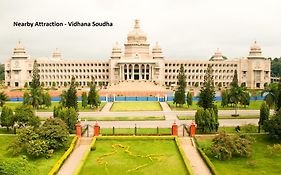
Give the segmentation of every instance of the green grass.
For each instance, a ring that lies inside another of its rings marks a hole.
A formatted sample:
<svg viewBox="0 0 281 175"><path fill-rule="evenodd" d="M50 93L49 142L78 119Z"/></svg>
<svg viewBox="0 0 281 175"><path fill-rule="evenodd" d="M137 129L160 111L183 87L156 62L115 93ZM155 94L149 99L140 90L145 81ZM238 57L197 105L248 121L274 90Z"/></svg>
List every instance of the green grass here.
<svg viewBox="0 0 281 175"><path fill-rule="evenodd" d="M167 102L168 106L169 105L172 110L176 111L193 110L197 110L199 108L197 104L197 102L193 102L193 104L192 105L188 107L187 104L184 104L183 107L176 106L176 105L172 103L174 102ZM258 100L254 101L250 101L250 105L246 107L238 105L239 107L239 109L244 110L259 110L261 105L263 101L264 100ZM234 110L234 108L230 106L228 107L222 107L221 105L221 101L215 101L215 103L217 106L219 110Z"/></svg>
<svg viewBox="0 0 281 175"><path fill-rule="evenodd" d="M246 119L259 118L259 116L257 115L248 115L244 116L240 116L236 117L230 116L219 116L219 119ZM180 120L195 120L195 116L178 116L176 117Z"/></svg>
<svg viewBox="0 0 281 175"><path fill-rule="evenodd" d="M12 129L7 130L6 127L0 127L0 134L13 134L14 132L14 130Z"/></svg>
<svg viewBox="0 0 281 175"><path fill-rule="evenodd" d="M159 102L114 102L110 110L110 111L114 112L131 111L162 111L162 108Z"/></svg>
<svg viewBox="0 0 281 175"><path fill-rule="evenodd" d="M80 174L83 175L94 175L92 174L101 175L107 174L122 175L126 174L143 175L178 175L187 174L187 171L183 161L178 151L174 140L127 140L124 139L120 140L96 140L96 151L91 151L82 168ZM117 151L111 155L104 157L100 164L97 161L98 158L113 151L112 145L119 144L125 146L129 146L129 151L134 155L141 155L139 156L132 156L125 152L125 148L116 148ZM151 161L149 158L141 157L140 156L145 156L148 155L156 155ZM105 168L105 162L109 163ZM127 171L132 170L131 173Z"/></svg>
<svg viewBox="0 0 281 175"><path fill-rule="evenodd" d="M81 120L84 121L84 120L91 121L145 121L149 120L147 121L161 120L165 120L165 117L163 116L132 116L124 117L120 116L122 117L82 117Z"/></svg>
<svg viewBox="0 0 281 175"><path fill-rule="evenodd" d="M80 112L90 112L97 111L97 109L91 109L90 106L88 106L85 108L82 107L82 103L80 102L78 102L78 108ZM36 110L39 112L53 112L54 105L55 106L59 105L59 102L52 102L52 105L48 108L43 108ZM16 107L22 105L22 102L7 102L6 101L5 106L7 106L13 109L14 111ZM99 111L103 108L106 103L107 102L101 102L100 106L99 107Z"/></svg>
<svg viewBox="0 0 281 175"><path fill-rule="evenodd" d="M55 152L52 157L48 159L44 158L34 159L28 159L28 162L34 167L31 174L34 175L46 175L51 170L53 166L59 159L64 153L66 151L63 149L60 150ZM0 159L10 158L13 157L10 152L7 152L7 149L8 145L17 137L14 135L0 135ZM73 137L69 137L69 145L71 141L72 141Z"/></svg>
<svg viewBox="0 0 281 175"><path fill-rule="evenodd" d="M267 149L267 145L272 145L277 142L270 139L268 135L254 135L256 141L253 144L253 155L249 158L240 158L236 157L230 160L221 161L214 158L209 155L210 159L215 166L220 175L260 175L264 174L269 175L279 175L281 171L281 165L280 167L281 157L281 153L273 155L269 155L269 151ZM200 146L204 148L211 146L211 137L204 138L206 137L202 137L198 139L198 141Z"/></svg>
<svg viewBox="0 0 281 175"><path fill-rule="evenodd" d="M157 128L137 128L137 135L145 135L150 134L148 135L157 134L170 135L171 133L171 128L158 128L158 134L157 132ZM114 133L117 135L134 135L135 133L135 128L114 128ZM101 128L101 129L100 133L104 135L109 135L113 134L113 128Z"/></svg>

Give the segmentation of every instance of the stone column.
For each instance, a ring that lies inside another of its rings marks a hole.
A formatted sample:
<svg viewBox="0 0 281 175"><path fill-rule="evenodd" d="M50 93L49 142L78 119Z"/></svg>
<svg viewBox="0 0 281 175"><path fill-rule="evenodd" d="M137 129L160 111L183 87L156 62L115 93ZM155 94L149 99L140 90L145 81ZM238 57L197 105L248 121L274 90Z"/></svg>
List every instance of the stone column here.
<svg viewBox="0 0 281 175"><path fill-rule="evenodd" d="M144 78L146 81L146 63L144 66Z"/></svg>
<svg viewBox="0 0 281 175"><path fill-rule="evenodd" d="M134 68L135 64L133 64L132 67L132 75L131 79L134 80Z"/></svg>
<svg viewBox="0 0 281 175"><path fill-rule="evenodd" d="M119 81L122 81L122 69L121 71L122 66L120 64L119 67Z"/></svg>
<svg viewBox="0 0 281 175"><path fill-rule="evenodd" d="M139 80L142 80L142 65L143 64L139 65Z"/></svg>
<svg viewBox="0 0 281 175"><path fill-rule="evenodd" d="M129 78L129 65L127 63L126 67L127 65L127 81Z"/></svg>

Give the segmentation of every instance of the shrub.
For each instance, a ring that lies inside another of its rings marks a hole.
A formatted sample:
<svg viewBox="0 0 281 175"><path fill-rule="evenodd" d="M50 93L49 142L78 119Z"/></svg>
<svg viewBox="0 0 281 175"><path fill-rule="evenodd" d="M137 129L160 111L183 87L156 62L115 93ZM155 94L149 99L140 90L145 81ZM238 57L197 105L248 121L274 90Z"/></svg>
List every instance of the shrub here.
<svg viewBox="0 0 281 175"><path fill-rule="evenodd" d="M271 156L272 155L281 153L281 144L275 144L272 146L268 145L267 148L267 149Z"/></svg>
<svg viewBox="0 0 281 175"><path fill-rule="evenodd" d="M248 137L248 136L241 135L237 135L231 136L226 134L226 133L222 133L218 135L213 139L213 144L210 148L211 153L215 156L214 157L220 160L230 159L234 156L243 157L249 157L251 154L251 141Z"/></svg>
<svg viewBox="0 0 281 175"><path fill-rule="evenodd" d="M264 122L263 129L268 132L269 132L270 136L274 138L275 139L281 140L281 110L279 110L271 119Z"/></svg>
<svg viewBox="0 0 281 175"><path fill-rule="evenodd" d="M39 139L37 140L32 140L28 142L26 149L29 156L37 158L37 157L41 157L49 155L48 154L48 143L44 140Z"/></svg>
<svg viewBox="0 0 281 175"><path fill-rule="evenodd" d="M3 175L30 175L32 173L32 169L36 168L29 164L25 157L21 157L19 158L5 158L4 160L0 160L0 174Z"/></svg>
<svg viewBox="0 0 281 175"><path fill-rule="evenodd" d="M249 124L241 126L242 131L246 133L256 133L258 130L257 126L252 124Z"/></svg>

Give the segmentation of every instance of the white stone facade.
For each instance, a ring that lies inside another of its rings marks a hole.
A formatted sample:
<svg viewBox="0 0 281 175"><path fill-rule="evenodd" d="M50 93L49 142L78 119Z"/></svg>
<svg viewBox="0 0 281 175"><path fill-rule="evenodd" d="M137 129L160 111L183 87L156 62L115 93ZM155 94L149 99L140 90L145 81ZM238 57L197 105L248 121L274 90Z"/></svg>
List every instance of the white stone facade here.
<svg viewBox="0 0 281 175"><path fill-rule="evenodd" d="M71 76L74 76L81 86L86 86L88 81L90 83L92 76L97 84L105 86L118 83L125 81L151 81L163 86L176 86L179 68L181 64L185 67L187 86L189 88L201 86L204 79L204 75L208 65L211 65L214 71L214 81L216 86L221 87L225 87L229 85L232 80L235 69L238 73L238 79L240 84L244 83L249 89L259 89L264 87L264 85L270 83L270 75L271 65L269 60L262 56L261 49L256 42L252 45L248 56L242 58L232 59L225 59L218 49L210 60L179 60L164 58L162 51L158 43L153 47L151 53L147 39L146 34L140 29L139 20L136 20L134 28L127 36L127 40L123 53L117 42L113 48L111 58L100 61L96 60L91 60L87 61L79 60L74 61L62 59L61 53L57 50L53 53L52 58L32 58L28 56L22 44L18 43L12 55L5 64L5 85L11 87L23 87L26 83L30 83L32 76L32 72L34 60L38 60L40 79L44 86L51 86L54 84L57 86L63 86L70 83Z"/></svg>

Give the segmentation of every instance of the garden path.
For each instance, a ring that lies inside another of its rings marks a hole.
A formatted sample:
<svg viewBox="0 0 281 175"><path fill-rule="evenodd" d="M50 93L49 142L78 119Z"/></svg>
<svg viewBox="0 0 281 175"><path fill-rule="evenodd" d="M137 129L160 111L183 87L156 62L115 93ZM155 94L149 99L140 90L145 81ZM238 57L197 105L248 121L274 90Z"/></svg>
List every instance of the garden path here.
<svg viewBox="0 0 281 175"><path fill-rule="evenodd" d="M193 146L192 141L190 137L179 137L179 141L182 148L192 167L196 175L211 175L211 173L209 169L202 158L201 157L195 146Z"/></svg>
<svg viewBox="0 0 281 175"><path fill-rule="evenodd" d="M113 104L113 102L107 102L103 108L102 108L101 112L109 112Z"/></svg>
<svg viewBox="0 0 281 175"><path fill-rule="evenodd" d="M165 120L172 121L177 121L178 119L176 113L172 113L172 111L168 104L165 102L160 102L160 104L162 108L163 112L165 112Z"/></svg>
<svg viewBox="0 0 281 175"><path fill-rule="evenodd" d="M87 149L89 149L92 139L92 137L83 137L78 141L77 145L73 151L69 156L60 169L58 173L58 175L70 175L74 174L76 168L79 163L82 159Z"/></svg>

